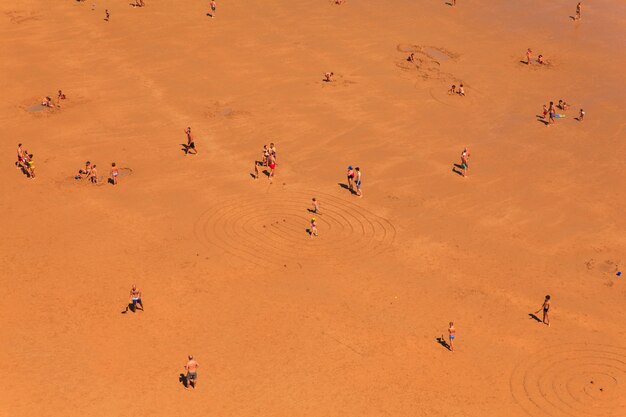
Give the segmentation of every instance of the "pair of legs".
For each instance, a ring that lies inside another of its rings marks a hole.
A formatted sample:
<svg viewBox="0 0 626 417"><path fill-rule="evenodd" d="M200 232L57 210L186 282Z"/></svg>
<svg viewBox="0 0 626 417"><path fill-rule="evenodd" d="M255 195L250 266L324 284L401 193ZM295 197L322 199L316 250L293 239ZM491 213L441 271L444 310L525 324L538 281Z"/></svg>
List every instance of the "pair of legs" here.
<svg viewBox="0 0 626 417"><path fill-rule="evenodd" d="M189 386L195 389L195 388L197 385L197 373L195 372L187 372L186 379Z"/></svg>

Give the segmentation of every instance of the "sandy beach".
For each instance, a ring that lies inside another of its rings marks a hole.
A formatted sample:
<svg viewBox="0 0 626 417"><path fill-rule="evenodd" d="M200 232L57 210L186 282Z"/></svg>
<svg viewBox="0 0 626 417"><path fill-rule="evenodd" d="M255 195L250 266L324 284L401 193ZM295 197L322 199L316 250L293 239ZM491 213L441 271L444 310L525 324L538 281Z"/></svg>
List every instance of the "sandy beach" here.
<svg viewBox="0 0 626 417"><path fill-rule="evenodd" d="M18 0L0 4L0 176L0 289L0 416L39 417L143 415L152 417L191 416L274 416L621 417L626 415L626 289L625 144L626 2L584 1L581 20L573 20L577 1L540 2L424 1L369 2L219 1L214 19L208 16L209 1L145 0L146 7L131 7L132 0L45 1ZM253 179L254 163L270 141L277 146L276 176ZM200 364L197 389L186 390L178 379L190 353ZM36 178L29 178L14 166L17 143L34 154ZM540 117L543 104L562 99L571 105L551 127ZM346 167L359 166L363 174L363 199L346 190ZM123 313L132 283L141 288L145 311ZM99 185L73 178L88 160L98 165ZM549 328L532 316L548 293L552 298ZM58 108L42 108L39 101L61 89L68 96ZM187 126L193 129L198 154L184 154ZM445 346L449 321L457 327L454 353ZM546 64L524 65L528 48L546 58ZM458 174L464 147L471 152L467 177ZM118 185L106 183L112 161L121 169ZM312 239L305 231L315 216L320 236ZM451 86L463 83L466 96L446 93ZM309 213L313 196L320 201L320 214ZM332 82L323 82L324 72L334 72Z"/></svg>

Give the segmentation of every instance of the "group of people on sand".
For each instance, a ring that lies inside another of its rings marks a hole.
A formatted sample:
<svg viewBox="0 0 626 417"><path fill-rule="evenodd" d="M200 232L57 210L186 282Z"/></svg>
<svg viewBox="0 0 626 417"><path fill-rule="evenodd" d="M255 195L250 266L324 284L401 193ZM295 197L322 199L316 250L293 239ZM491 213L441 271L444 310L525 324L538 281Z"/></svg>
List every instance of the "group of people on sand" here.
<svg viewBox="0 0 626 417"><path fill-rule="evenodd" d="M28 178L33 179L35 178L35 168L33 158L33 154L22 148L22 144L20 143L17 148L17 158L16 167L22 171Z"/></svg>
<svg viewBox="0 0 626 417"><path fill-rule="evenodd" d="M41 106L48 107L48 108L61 107L60 102L61 101L66 99L66 95L61 91L63 90L58 90L57 97L57 103L55 104L53 100L50 96L46 96L40 101Z"/></svg>
<svg viewBox="0 0 626 417"><path fill-rule="evenodd" d="M528 48L526 52L526 65L530 65L532 61L533 56L533 52L531 48ZM537 63L540 65L546 64L544 58L542 54L539 54L537 58Z"/></svg>
<svg viewBox="0 0 626 417"><path fill-rule="evenodd" d="M566 111L571 107L568 103L561 99L560 99L556 105L551 100L548 105L543 105L542 115L541 117L545 120L547 116L549 121L545 122L546 126L551 126L549 125L555 124L557 118L564 117L564 115L557 114L557 109L564 111ZM581 108L579 111L579 115L577 119L580 123L583 121L585 115L585 111Z"/></svg>
<svg viewBox="0 0 626 417"><path fill-rule="evenodd" d="M269 179L273 178L275 174L275 170L277 165L276 147L274 143L270 143L269 146L264 144L262 151L262 156L260 161L255 161L254 168L255 172L253 177L258 180L259 174L259 166L266 167L270 170L267 173Z"/></svg>
<svg viewBox="0 0 626 417"><path fill-rule="evenodd" d="M90 161L86 161L84 169L80 169L77 174L74 178L77 180L87 179L90 183L94 184L98 184L99 181L97 168L96 164L92 164ZM110 183L116 186L118 182L119 170L115 162L112 162L109 174L109 183Z"/></svg>
<svg viewBox="0 0 626 417"><path fill-rule="evenodd" d="M458 88L458 90L456 85L452 85L448 91L448 95L452 95L456 94L460 96L465 96L464 86L463 83L461 83Z"/></svg>
<svg viewBox="0 0 626 417"><path fill-rule="evenodd" d="M361 172L359 167L354 168L350 165L347 169L347 185L348 189L351 193L356 195L362 197L363 193L361 188L362 178Z"/></svg>

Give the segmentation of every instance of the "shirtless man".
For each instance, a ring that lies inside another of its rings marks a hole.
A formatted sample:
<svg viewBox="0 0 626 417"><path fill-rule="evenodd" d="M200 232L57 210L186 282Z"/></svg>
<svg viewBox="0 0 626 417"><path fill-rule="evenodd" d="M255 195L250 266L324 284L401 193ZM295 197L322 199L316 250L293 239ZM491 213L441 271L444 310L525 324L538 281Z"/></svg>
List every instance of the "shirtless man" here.
<svg viewBox="0 0 626 417"><path fill-rule="evenodd" d="M450 321L448 330L449 336L449 347L450 351L454 352L454 345L455 333L456 331L453 322L451 322Z"/></svg>
<svg viewBox="0 0 626 417"><path fill-rule="evenodd" d="M98 183L98 176L97 171L95 163L94 165L92 165L90 170L88 174L87 173L87 177L91 183L96 184Z"/></svg>
<svg viewBox="0 0 626 417"><path fill-rule="evenodd" d="M529 65L531 64L532 55L532 51L531 48L528 48L526 53L527 59L527 60L526 64Z"/></svg>
<svg viewBox="0 0 626 417"><path fill-rule="evenodd" d="M187 372L186 378L188 385L195 389L197 385L197 369L200 365L193 359L193 355L189 355L187 364L185 365L185 369Z"/></svg>
<svg viewBox="0 0 626 417"><path fill-rule="evenodd" d="M353 188L354 188L353 182L355 175L354 171L352 166L348 166L347 175L348 188L352 193L354 192Z"/></svg>
<svg viewBox="0 0 626 417"><path fill-rule="evenodd" d="M267 166L268 164L270 153L270 152L267 145L264 145L263 148L263 155L262 164L263 166Z"/></svg>
<svg viewBox="0 0 626 417"><path fill-rule="evenodd" d="M556 109L554 105L553 101L551 101L549 107L548 112L549 110L549 122L548 126L555 123L556 115Z"/></svg>
<svg viewBox="0 0 626 417"><path fill-rule="evenodd" d="M141 297L142 297L142 293L140 289L137 288L135 284L133 284L130 293L130 299L125 311L123 312L126 313L129 309L134 312L137 308L138 310L138 306L142 308L140 309L144 312L144 308Z"/></svg>
<svg viewBox="0 0 626 417"><path fill-rule="evenodd" d="M20 169L24 167L23 162L24 156L24 152L22 149L22 145L23 144L19 143L17 149L17 160L16 165L17 169Z"/></svg>
<svg viewBox="0 0 626 417"><path fill-rule="evenodd" d="M110 179L113 185L117 185L117 178L119 174L119 172L115 162L114 161L111 165L110 174Z"/></svg>
<svg viewBox="0 0 626 417"><path fill-rule="evenodd" d="M358 167L355 168L356 173L355 184L356 188L356 192L357 196L362 197L361 182L361 175L360 168Z"/></svg>
<svg viewBox="0 0 626 417"><path fill-rule="evenodd" d="M270 143L269 148L268 150L270 155L276 160L277 159L276 148L274 143Z"/></svg>
<svg viewBox="0 0 626 417"><path fill-rule="evenodd" d="M541 311L543 310L543 323L550 327L549 314L550 309L551 305L550 299L551 299L550 295L546 295L543 303L541 308L534 313L537 314Z"/></svg>
<svg viewBox="0 0 626 417"><path fill-rule="evenodd" d="M268 177L270 180L274 177L275 173L275 169L277 165L276 160L274 155L270 154L268 161L268 166L270 170Z"/></svg>
<svg viewBox="0 0 626 417"><path fill-rule="evenodd" d="M576 7L575 20L580 20L581 18L581 9L582 7L581 2L579 2Z"/></svg>
<svg viewBox="0 0 626 417"><path fill-rule="evenodd" d="M332 81L331 77L335 74L332 72L326 72L324 75L325 79L323 80L326 82L330 82Z"/></svg>
<svg viewBox="0 0 626 417"><path fill-rule="evenodd" d="M197 154L197 151L195 145L194 138L191 132L191 128L189 126L185 131L186 134L188 139L187 144L185 148L185 153L186 155L191 151L189 150L193 150L193 154Z"/></svg>
<svg viewBox="0 0 626 417"><path fill-rule="evenodd" d="M463 151L461 157L461 166L463 170L462 175L463 173L463 177L467 177L468 165L468 160L470 156L470 154L468 149L466 146Z"/></svg>

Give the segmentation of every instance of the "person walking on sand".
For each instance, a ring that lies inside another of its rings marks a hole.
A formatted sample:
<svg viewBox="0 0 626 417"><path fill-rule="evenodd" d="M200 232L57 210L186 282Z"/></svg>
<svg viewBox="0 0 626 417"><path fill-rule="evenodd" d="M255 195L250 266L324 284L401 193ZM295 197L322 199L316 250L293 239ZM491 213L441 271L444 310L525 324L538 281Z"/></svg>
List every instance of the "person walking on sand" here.
<svg viewBox="0 0 626 417"><path fill-rule="evenodd" d="M211 11L209 15L211 18L215 17L216 11L216 2L213 0L210 3L210 7Z"/></svg>
<svg viewBox="0 0 626 417"><path fill-rule="evenodd" d="M361 172L359 167L357 167L355 168L356 174L355 180L356 192L357 196L362 197L361 182Z"/></svg>
<svg viewBox="0 0 626 417"><path fill-rule="evenodd" d="M124 312L125 314L130 308L133 312L140 307L143 312L144 308L142 301L142 294L141 290L137 288L135 284L133 284L130 291L130 299L128 304Z"/></svg>
<svg viewBox="0 0 626 417"><path fill-rule="evenodd" d="M311 239L315 237L318 237L318 231L316 223L316 218L312 218L310 222L310 229L309 231Z"/></svg>
<svg viewBox="0 0 626 417"><path fill-rule="evenodd" d="M314 198L316 197L312 198L312 207L311 212L315 214L319 214L320 206L320 205L316 198Z"/></svg>
<svg viewBox="0 0 626 417"><path fill-rule="evenodd" d="M548 116L548 109L546 105L544 104L543 106L542 117L545 121L547 114Z"/></svg>
<svg viewBox="0 0 626 417"><path fill-rule="evenodd" d="M195 389L197 385L197 371L199 364L194 360L193 355L188 355L188 361L184 368L187 371L186 378L188 385Z"/></svg>
<svg viewBox="0 0 626 417"><path fill-rule="evenodd" d="M581 12L582 6L581 2L578 2L576 7L575 18L574 20L580 20L581 18Z"/></svg>
<svg viewBox="0 0 626 417"><path fill-rule="evenodd" d="M353 182L355 175L352 165L348 166L347 175L348 188L351 193L355 192L354 191L353 188L354 187Z"/></svg>
<svg viewBox="0 0 626 417"><path fill-rule="evenodd" d="M449 324L448 332L449 334L449 350L453 352L454 350L454 346L455 332L456 332L453 321L452 323L451 321Z"/></svg>
<svg viewBox="0 0 626 417"><path fill-rule="evenodd" d="M269 150L267 145L264 145L263 148L263 155L262 164L263 166L267 166L269 162L270 151Z"/></svg>
<svg viewBox="0 0 626 417"><path fill-rule="evenodd" d="M463 171L462 172L463 177L467 177L467 172L469 167L468 164L468 160L470 156L470 155L469 151L467 147L465 147L461 155L461 167Z"/></svg>
<svg viewBox="0 0 626 417"><path fill-rule="evenodd" d="M543 303L541 308L534 313L537 314L541 311L543 310L543 315L542 322L548 326L549 328L550 326L549 313L551 306L551 304L550 299L551 299L550 295L546 295Z"/></svg>
<svg viewBox="0 0 626 417"><path fill-rule="evenodd" d="M117 178L119 174L119 172L115 162L114 161L111 165L110 174L110 180L113 185L117 185Z"/></svg>
<svg viewBox="0 0 626 417"><path fill-rule="evenodd" d="M187 145L185 148L185 155L186 155L192 150L193 150L193 154L197 154L197 150L196 150L194 138L190 127L188 127L185 131L185 132L187 136Z"/></svg>
<svg viewBox="0 0 626 417"><path fill-rule="evenodd" d="M461 96L465 96L465 93L463 84L462 83L459 85L458 94Z"/></svg>
<svg viewBox="0 0 626 417"><path fill-rule="evenodd" d="M580 109L579 114L578 121L581 122L583 121L585 115L585 111L582 109Z"/></svg>
<svg viewBox="0 0 626 417"><path fill-rule="evenodd" d="M526 54L527 60L526 64L529 65L531 64L532 56L532 52L531 48L528 48Z"/></svg>

